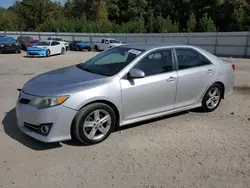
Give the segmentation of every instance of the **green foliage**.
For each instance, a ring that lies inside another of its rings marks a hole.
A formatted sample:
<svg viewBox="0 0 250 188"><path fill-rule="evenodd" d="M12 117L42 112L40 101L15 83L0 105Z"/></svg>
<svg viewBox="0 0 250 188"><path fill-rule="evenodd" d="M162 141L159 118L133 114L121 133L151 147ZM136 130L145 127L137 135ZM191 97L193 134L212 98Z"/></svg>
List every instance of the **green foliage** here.
<svg viewBox="0 0 250 188"><path fill-rule="evenodd" d="M197 21L196 20L194 13L192 12L193 13L189 16L189 20L187 22L187 31L190 32L195 32L196 28Z"/></svg>
<svg viewBox="0 0 250 188"><path fill-rule="evenodd" d="M20 0L8 9L0 8L0 30L14 30L37 31L50 31L73 32L116 32L120 33L127 32L134 32L143 33L147 32L168 33L172 33L181 31L196 32L194 31L209 32L216 31L216 27L221 31L237 31L248 30L250 27L250 7L248 1L244 0L214 0L210 1L190 0L100 0L66 0L65 4L61 4L53 0ZM195 18L201 18L198 20Z"/></svg>
<svg viewBox="0 0 250 188"><path fill-rule="evenodd" d="M205 12L202 18L201 18L199 23L200 31L205 32L214 32L216 31L216 27L214 22L210 16L208 19L208 14L206 13Z"/></svg>

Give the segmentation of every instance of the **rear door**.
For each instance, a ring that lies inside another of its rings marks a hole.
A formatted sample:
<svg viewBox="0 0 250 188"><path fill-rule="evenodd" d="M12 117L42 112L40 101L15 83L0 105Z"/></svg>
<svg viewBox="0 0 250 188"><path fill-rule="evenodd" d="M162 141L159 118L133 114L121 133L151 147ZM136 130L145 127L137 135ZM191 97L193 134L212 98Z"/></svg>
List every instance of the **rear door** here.
<svg viewBox="0 0 250 188"><path fill-rule="evenodd" d="M201 98L203 94L206 90L212 83L214 79L216 70L215 65L210 62L206 57L196 50L192 48L175 48L177 63L177 69L178 81L176 97L175 108L178 108L191 105L196 103Z"/></svg>
<svg viewBox="0 0 250 188"><path fill-rule="evenodd" d="M145 78L136 78L132 79L126 78L121 78L120 82L122 90L123 115L125 120L141 117L174 109L175 96L176 92L177 80L177 74L174 68L171 49L163 49L152 52L136 64L134 67L141 70L145 73Z"/></svg>

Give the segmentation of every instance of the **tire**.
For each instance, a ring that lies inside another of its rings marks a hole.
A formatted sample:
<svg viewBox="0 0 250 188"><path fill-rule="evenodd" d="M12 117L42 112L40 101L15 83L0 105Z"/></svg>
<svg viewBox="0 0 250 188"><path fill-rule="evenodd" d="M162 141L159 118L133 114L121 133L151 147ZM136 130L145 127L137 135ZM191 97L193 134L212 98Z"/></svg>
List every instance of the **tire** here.
<svg viewBox="0 0 250 188"><path fill-rule="evenodd" d="M50 50L47 50L46 53L46 57L50 57L51 53Z"/></svg>
<svg viewBox="0 0 250 188"><path fill-rule="evenodd" d="M222 92L222 87L218 84L214 83L216 84L211 85L206 92L203 98L202 103L202 110L206 112L211 112L215 110L219 105L221 101L223 93Z"/></svg>
<svg viewBox="0 0 250 188"><path fill-rule="evenodd" d="M90 48L88 48L88 51L92 51L92 49Z"/></svg>
<svg viewBox="0 0 250 188"><path fill-rule="evenodd" d="M98 51L99 51L98 47L99 46L95 45L95 50Z"/></svg>
<svg viewBox="0 0 250 188"><path fill-rule="evenodd" d="M89 105L88 105L81 109L77 114L75 118L72 127L73 125L73 133L76 138L81 142L85 144L90 145L97 144L105 140L111 133L115 127L116 121L116 117L114 112L112 108L109 106L105 104L101 103L94 103ZM99 122L102 118L104 122L104 123ZM105 121L103 118L106 117Z"/></svg>
<svg viewBox="0 0 250 188"><path fill-rule="evenodd" d="M21 52L20 48L17 52L18 53L20 54Z"/></svg>
<svg viewBox="0 0 250 188"><path fill-rule="evenodd" d="M61 54L65 54L65 48L62 48L61 50Z"/></svg>
<svg viewBox="0 0 250 188"><path fill-rule="evenodd" d="M78 45L76 48L76 51L80 51L80 47Z"/></svg>

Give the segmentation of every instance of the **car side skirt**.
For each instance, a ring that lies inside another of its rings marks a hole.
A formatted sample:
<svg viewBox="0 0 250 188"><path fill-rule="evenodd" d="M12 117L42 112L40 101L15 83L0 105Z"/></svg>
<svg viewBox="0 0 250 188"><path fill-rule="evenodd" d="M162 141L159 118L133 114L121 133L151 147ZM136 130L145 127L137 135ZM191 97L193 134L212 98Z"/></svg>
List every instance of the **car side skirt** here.
<svg viewBox="0 0 250 188"><path fill-rule="evenodd" d="M197 103L193 105L187 106L172 110L162 112L158 113L145 116L141 117L128 120L122 121L120 122L120 126L124 126L126 125L135 123L144 121L152 119L161 117L174 114L177 113L185 111L196 108L203 106L202 105L200 101L199 103Z"/></svg>

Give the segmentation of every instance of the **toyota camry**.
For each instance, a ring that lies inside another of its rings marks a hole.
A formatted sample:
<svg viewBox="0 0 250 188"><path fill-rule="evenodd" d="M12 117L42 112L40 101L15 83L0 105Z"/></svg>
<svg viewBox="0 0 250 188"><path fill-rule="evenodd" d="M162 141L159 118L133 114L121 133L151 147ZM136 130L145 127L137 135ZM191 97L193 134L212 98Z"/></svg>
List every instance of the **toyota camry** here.
<svg viewBox="0 0 250 188"><path fill-rule="evenodd" d="M115 128L129 124L192 109L197 108L205 112L212 112L218 107L222 99L230 95L233 91L235 77L234 75L235 65L228 61L223 60L208 52L203 49L194 46L184 45L158 44L127 44L107 50L84 62L55 70L38 75L27 82L20 91L16 106L18 125L22 132L38 140L45 142L55 142L67 140L75 138L86 144L95 144L104 141L111 133Z"/></svg>

